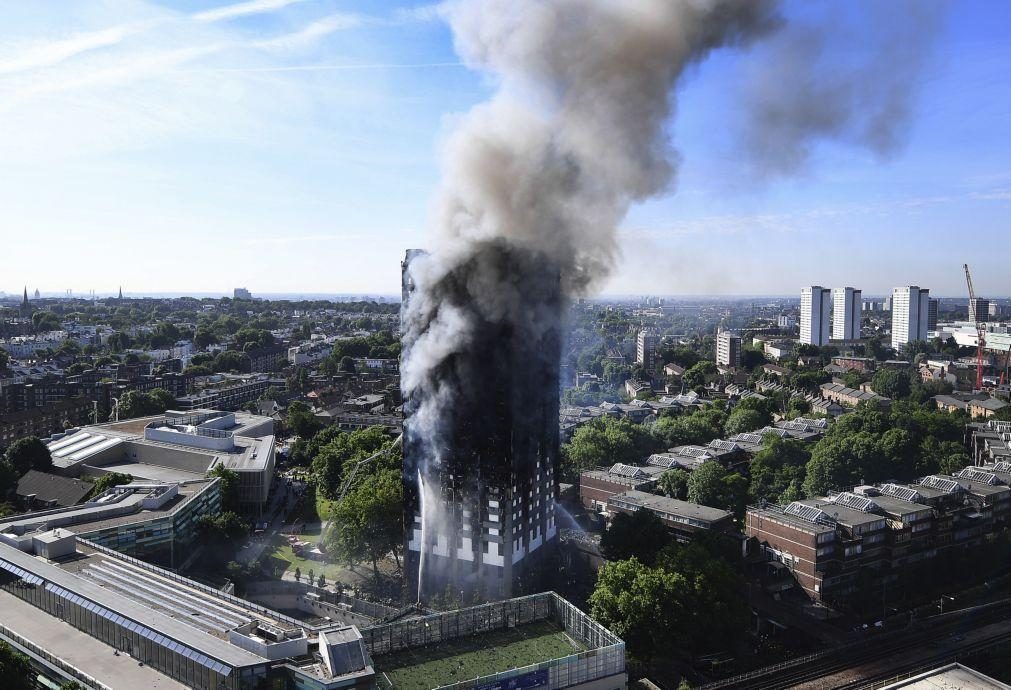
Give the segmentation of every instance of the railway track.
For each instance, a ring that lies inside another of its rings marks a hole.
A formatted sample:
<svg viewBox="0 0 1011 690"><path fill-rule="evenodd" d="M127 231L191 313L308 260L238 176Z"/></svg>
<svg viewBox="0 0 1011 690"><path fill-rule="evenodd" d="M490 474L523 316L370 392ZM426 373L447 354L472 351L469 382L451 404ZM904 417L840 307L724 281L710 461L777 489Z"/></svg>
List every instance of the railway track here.
<svg viewBox="0 0 1011 690"><path fill-rule="evenodd" d="M700 690L717 690L723 688L746 690L778 690L790 688L893 656L916 646L934 644L962 632L1007 619L1011 611L1011 599L941 615L922 620L915 627L892 632L744 674L701 686ZM1011 638L1011 630L968 646L966 650L979 646L981 649ZM857 689L875 687L876 677L865 677L841 687ZM962 655L973 652L960 650L956 652L938 649L937 659L948 658L957 653ZM891 667L882 677L893 677L904 669ZM907 666L920 668L925 662L921 659Z"/></svg>

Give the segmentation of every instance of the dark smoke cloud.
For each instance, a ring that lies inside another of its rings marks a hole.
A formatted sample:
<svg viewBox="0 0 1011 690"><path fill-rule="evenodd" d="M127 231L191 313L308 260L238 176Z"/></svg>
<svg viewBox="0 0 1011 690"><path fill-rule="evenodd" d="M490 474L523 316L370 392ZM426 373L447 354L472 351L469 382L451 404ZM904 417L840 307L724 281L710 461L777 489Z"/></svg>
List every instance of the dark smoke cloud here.
<svg viewBox="0 0 1011 690"><path fill-rule="evenodd" d="M770 38L750 61L742 113L744 151L759 177L793 174L807 167L814 147L820 140L834 140L868 149L883 160L898 152L906 142L916 102L946 6L937 0L886 0L847 5L846 9L860 11L859 26L841 15L828 18L823 25L797 24L787 26Z"/></svg>
<svg viewBox="0 0 1011 690"><path fill-rule="evenodd" d="M511 276L505 281L475 276L464 285L468 294L447 302L443 285L489 247L511 246L554 268L563 299L588 291L609 275L617 257L616 229L632 203L660 194L671 185L678 161L663 128L675 108L673 91L686 69L722 46L746 44L768 33L779 23L772 0L553 0L487 0L450 2L442 9L452 28L457 49L468 65L486 73L496 86L495 96L466 114L446 146L433 254L412 268L415 290L405 313L403 388L414 402L413 427L434 438L441 436L446 406L460 397L462 381L434 375L446 359L469 354L479 323L521 320L517 330L527 332L544 322L537 297L514 287L524 276ZM545 295L545 302L553 305L556 295Z"/></svg>

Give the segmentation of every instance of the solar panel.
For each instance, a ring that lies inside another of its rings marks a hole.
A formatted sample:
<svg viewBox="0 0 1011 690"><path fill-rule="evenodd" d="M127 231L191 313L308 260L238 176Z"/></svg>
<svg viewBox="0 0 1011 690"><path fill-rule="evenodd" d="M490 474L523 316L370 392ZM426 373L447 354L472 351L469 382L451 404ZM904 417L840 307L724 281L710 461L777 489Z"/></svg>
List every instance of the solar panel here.
<svg viewBox="0 0 1011 690"><path fill-rule="evenodd" d="M866 497L848 492L842 492L833 499L835 503L856 510L863 512L874 512L878 510L879 506L871 500Z"/></svg>
<svg viewBox="0 0 1011 690"><path fill-rule="evenodd" d="M667 454L653 454L647 459L647 464L654 466L665 467L671 467L678 463L674 456Z"/></svg>
<svg viewBox="0 0 1011 690"><path fill-rule="evenodd" d="M947 478L936 475L931 475L921 480L921 485L941 491L948 494L959 493L963 491L962 486L952 479Z"/></svg>
<svg viewBox="0 0 1011 690"><path fill-rule="evenodd" d="M923 500L923 496L915 490L905 486L890 483L880 486L881 493L888 496L909 502L918 503Z"/></svg>
<svg viewBox="0 0 1011 690"><path fill-rule="evenodd" d="M762 435L755 433L740 433L733 437L730 438L735 441L757 444L762 444Z"/></svg>
<svg viewBox="0 0 1011 690"><path fill-rule="evenodd" d="M993 467L993 471L998 472L1007 473L1011 473L1011 462L1005 461L998 461Z"/></svg>
<svg viewBox="0 0 1011 690"><path fill-rule="evenodd" d="M716 439L708 443L709 447L725 451L735 451L740 447L731 440Z"/></svg>
<svg viewBox="0 0 1011 690"><path fill-rule="evenodd" d="M991 486L995 486L1001 483L999 478L993 474L976 468L966 467L954 475L960 478L969 480Z"/></svg>
<svg viewBox="0 0 1011 690"><path fill-rule="evenodd" d="M610 468L609 473L613 475L630 478L641 478L646 476L639 467L625 465L621 463L617 463Z"/></svg>
<svg viewBox="0 0 1011 690"><path fill-rule="evenodd" d="M798 502L793 502L787 506L784 512L787 514L792 515L813 523L833 526L836 524L834 519L818 508Z"/></svg>

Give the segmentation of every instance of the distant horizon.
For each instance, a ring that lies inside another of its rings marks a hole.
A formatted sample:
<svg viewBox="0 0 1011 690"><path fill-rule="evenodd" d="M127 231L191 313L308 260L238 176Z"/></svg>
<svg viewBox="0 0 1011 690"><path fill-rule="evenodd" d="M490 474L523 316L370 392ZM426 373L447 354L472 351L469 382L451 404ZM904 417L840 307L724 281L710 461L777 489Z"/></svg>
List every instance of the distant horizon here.
<svg viewBox="0 0 1011 690"><path fill-rule="evenodd" d="M589 301L645 299L704 300L790 299L800 302L799 288L797 293L721 293L700 294L623 293L603 293L582 298ZM260 293L250 290L253 300L284 301L305 301L320 300L340 302L340 301L377 299L385 301L401 301L400 293L348 292L266 292ZM203 299L233 298L233 292L209 291L192 292L178 291L163 291L135 292L123 291L123 299L180 299L184 298ZM62 293L40 291L39 299L56 299L89 300L93 296L88 292L69 295ZM930 295L935 299L968 301L968 295ZM20 300L23 296L23 290L14 292L0 290L0 299L16 298ZM864 293L861 298L865 301L891 297L890 293ZM95 292L94 299L117 298L119 293L115 292ZM991 301L1002 300L1011 300L1011 295L1001 296L980 296ZM29 301L36 299L31 288L28 292Z"/></svg>

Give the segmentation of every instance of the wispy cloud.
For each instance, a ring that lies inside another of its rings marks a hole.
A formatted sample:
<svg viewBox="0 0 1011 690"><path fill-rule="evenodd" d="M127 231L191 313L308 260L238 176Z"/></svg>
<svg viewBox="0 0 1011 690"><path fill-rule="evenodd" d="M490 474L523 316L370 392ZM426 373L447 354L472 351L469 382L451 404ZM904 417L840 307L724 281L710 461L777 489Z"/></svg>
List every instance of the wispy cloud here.
<svg viewBox="0 0 1011 690"><path fill-rule="evenodd" d="M445 10L444 2L408 8L399 8L395 10L392 15L392 21L400 23L423 22L432 22L442 20Z"/></svg>
<svg viewBox="0 0 1011 690"><path fill-rule="evenodd" d="M263 245L272 246L280 246L305 243L316 242L356 241L368 239L368 235L361 233L333 233L329 234L318 234L298 236L286 236L264 237L247 239L242 243L248 246L259 246Z"/></svg>
<svg viewBox="0 0 1011 690"><path fill-rule="evenodd" d="M360 14L338 12L313 22L297 31L254 43L256 47L271 49L295 49L313 43L322 38L338 31L352 29L360 26L366 22L367 18Z"/></svg>
<svg viewBox="0 0 1011 690"><path fill-rule="evenodd" d="M971 198L982 200L989 200L1002 201L1011 200L1011 188L1006 188L1004 189L997 189L985 192L975 192L971 194Z"/></svg>
<svg viewBox="0 0 1011 690"><path fill-rule="evenodd" d="M331 71L346 71L388 69L454 68L464 67L464 63L457 61L449 61L445 62L424 62L402 63L385 62L317 64L247 67L219 67L197 68L182 71L186 73L222 72L251 73L298 72Z"/></svg>
<svg viewBox="0 0 1011 690"><path fill-rule="evenodd" d="M203 11L192 15L193 20L199 22L215 22L229 20L246 16L276 11L305 0L249 0L249 1Z"/></svg>
<svg viewBox="0 0 1011 690"><path fill-rule="evenodd" d="M128 36L146 28L146 24L133 24L113 27L93 32L81 33L65 39L37 43L30 46L18 55L0 60L0 74L9 74L53 66L78 55L89 51L113 46L121 42Z"/></svg>

